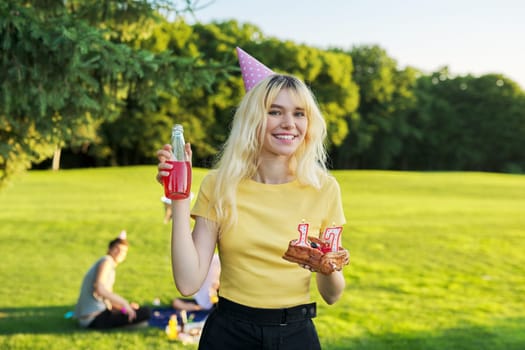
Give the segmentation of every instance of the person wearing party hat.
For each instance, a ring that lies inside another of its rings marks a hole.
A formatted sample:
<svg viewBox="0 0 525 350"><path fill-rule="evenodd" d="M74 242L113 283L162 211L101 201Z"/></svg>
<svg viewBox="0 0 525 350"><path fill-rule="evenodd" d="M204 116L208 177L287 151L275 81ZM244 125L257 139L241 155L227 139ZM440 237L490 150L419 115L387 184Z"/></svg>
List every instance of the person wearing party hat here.
<svg viewBox="0 0 525 350"><path fill-rule="evenodd" d="M142 324L146 325L147 321L150 317L150 310L146 307L140 307L137 303L131 302L119 295L113 292L113 287L116 277L116 267L126 259L128 250L127 232L123 229L118 237L109 242L108 247L107 254L96 261L87 272L83 279L77 303L75 308L74 315L81 327L95 329L108 329L118 327Z"/></svg>
<svg viewBox="0 0 525 350"><path fill-rule="evenodd" d="M310 89L298 77L276 73L240 48L236 48L246 93L235 113L230 134L214 167L202 181L194 206L190 209L190 199L172 200L172 272L176 286L183 295L190 295L198 290L207 273L214 251L218 247L221 263L221 273L218 305L207 318L199 343L200 350L225 349L320 349L320 343L312 318L316 317L316 304L311 301L310 286L313 267L306 264L295 264L283 259L283 254L301 229L305 235L309 229L313 236L331 226L341 227L345 222L339 184L326 168L327 154L323 144L327 133L325 121ZM339 300L345 287L345 280L340 269L325 273L315 273L315 282L320 295L327 304L332 304ZM168 176L171 165L165 162L171 157L171 145L166 145L156 153L159 159L157 179L161 184L164 176ZM190 160L192 152L191 146L187 142L185 150ZM191 229L189 217L196 221Z"/></svg>

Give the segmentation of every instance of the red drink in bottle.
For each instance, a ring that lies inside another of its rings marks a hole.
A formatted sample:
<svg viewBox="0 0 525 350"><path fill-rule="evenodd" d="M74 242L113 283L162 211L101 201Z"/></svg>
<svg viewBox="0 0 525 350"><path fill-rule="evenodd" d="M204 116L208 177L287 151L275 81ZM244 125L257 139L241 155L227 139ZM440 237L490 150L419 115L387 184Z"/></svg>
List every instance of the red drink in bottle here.
<svg viewBox="0 0 525 350"><path fill-rule="evenodd" d="M190 194L191 186L192 175L191 170L191 165L189 161L183 161L169 160L165 162L173 165L173 167L170 171L170 175L163 178L164 184L165 196L170 199L175 200L188 198Z"/></svg>
<svg viewBox="0 0 525 350"><path fill-rule="evenodd" d="M175 124L172 129L171 143L172 147L172 158L166 162L173 165L169 175L170 176L164 177L164 182L165 196L172 200L184 199L189 197L191 186L192 168L185 150L184 130L181 124Z"/></svg>

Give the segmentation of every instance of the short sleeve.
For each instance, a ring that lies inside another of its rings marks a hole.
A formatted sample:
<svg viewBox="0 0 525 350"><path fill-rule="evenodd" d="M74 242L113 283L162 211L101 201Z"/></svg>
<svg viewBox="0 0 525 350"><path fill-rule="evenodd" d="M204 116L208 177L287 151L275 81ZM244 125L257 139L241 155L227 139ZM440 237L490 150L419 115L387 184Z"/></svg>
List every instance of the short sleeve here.
<svg viewBox="0 0 525 350"><path fill-rule="evenodd" d="M209 172L204 178L202 182L195 202L193 207L191 211L191 215L194 219L197 215L212 221L216 221L216 215L214 210L210 206L210 200L215 184L215 177L213 172Z"/></svg>
<svg viewBox="0 0 525 350"><path fill-rule="evenodd" d="M342 203L342 199L340 187L337 181L334 177L330 176L327 181L324 190L322 191L325 197L324 199L327 205L328 210L327 211L327 215L325 221L323 224L324 227L334 226L341 226L345 224L346 220Z"/></svg>

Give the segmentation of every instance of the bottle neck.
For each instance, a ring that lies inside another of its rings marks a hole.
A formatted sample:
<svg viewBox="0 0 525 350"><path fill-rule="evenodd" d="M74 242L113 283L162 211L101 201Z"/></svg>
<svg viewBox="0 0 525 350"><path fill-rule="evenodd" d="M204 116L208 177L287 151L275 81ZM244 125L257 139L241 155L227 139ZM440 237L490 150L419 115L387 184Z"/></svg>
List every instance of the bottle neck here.
<svg viewBox="0 0 525 350"><path fill-rule="evenodd" d="M172 149L173 155L172 160L179 161L186 161L185 147L185 143L183 133L175 130L172 135Z"/></svg>

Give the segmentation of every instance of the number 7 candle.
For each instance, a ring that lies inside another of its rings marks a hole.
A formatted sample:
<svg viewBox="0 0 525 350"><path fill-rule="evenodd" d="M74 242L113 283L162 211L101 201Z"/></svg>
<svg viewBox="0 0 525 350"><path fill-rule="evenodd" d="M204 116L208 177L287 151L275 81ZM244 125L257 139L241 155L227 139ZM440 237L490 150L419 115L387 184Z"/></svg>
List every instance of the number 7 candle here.
<svg viewBox="0 0 525 350"><path fill-rule="evenodd" d="M328 242L330 246L330 250L333 252L337 252L341 246L341 239L342 227L338 226L339 227L330 227L326 228L322 236L322 239Z"/></svg>

